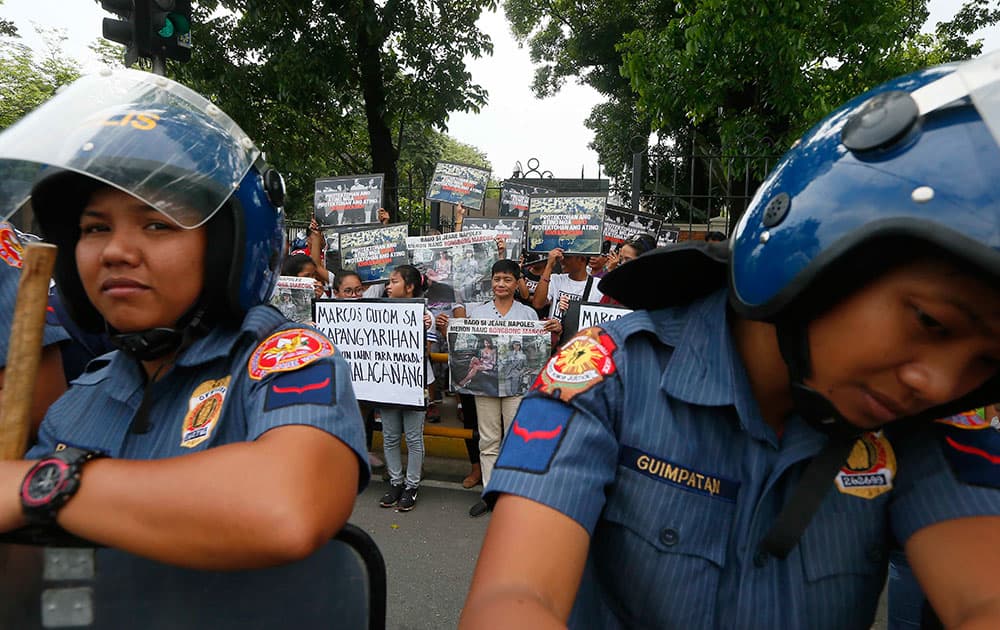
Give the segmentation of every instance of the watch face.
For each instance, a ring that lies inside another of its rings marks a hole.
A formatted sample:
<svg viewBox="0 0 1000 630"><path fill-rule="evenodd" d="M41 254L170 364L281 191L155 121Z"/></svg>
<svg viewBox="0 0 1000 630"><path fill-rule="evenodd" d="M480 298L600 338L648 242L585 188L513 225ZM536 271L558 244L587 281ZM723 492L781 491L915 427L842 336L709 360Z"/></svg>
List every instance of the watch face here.
<svg viewBox="0 0 1000 630"><path fill-rule="evenodd" d="M59 490L65 477L65 473L69 466L65 463L57 460L44 463L37 468L25 484L23 498L25 502L40 505L50 500Z"/></svg>

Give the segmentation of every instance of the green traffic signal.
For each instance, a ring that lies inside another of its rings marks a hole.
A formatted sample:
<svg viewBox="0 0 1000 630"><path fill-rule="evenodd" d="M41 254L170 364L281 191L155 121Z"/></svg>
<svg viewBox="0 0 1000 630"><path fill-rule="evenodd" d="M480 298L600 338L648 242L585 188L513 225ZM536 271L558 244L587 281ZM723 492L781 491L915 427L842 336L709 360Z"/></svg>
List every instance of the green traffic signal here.
<svg viewBox="0 0 1000 630"><path fill-rule="evenodd" d="M165 38L169 38L175 35L184 35L191 31L189 22L185 16L179 13L169 13L164 21L164 25L157 31L158 35Z"/></svg>

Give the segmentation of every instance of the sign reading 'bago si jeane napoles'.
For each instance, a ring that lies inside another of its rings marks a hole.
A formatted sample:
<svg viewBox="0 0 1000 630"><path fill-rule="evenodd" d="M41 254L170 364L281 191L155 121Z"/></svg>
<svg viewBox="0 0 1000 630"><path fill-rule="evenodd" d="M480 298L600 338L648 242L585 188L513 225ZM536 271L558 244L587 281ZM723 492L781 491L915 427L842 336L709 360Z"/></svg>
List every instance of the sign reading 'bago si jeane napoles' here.
<svg viewBox="0 0 1000 630"><path fill-rule="evenodd" d="M357 300L319 300L314 303L314 320L317 328L333 341L338 351L350 365L352 382L356 399L395 406L424 408L425 404L424 390L426 374L424 312L426 302L422 299L361 299Z"/></svg>

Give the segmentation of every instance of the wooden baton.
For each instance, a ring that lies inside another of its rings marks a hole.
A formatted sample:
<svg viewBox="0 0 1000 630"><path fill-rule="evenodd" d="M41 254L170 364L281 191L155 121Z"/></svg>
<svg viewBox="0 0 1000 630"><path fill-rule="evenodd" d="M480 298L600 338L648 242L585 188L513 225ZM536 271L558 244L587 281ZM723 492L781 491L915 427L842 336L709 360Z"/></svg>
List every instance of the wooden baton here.
<svg viewBox="0 0 1000 630"><path fill-rule="evenodd" d="M30 427L30 413L38 370L41 359L44 326L48 301L48 291L57 252L56 245L44 243L30 243L25 246L21 274L10 334L2 396L0 400L0 460L21 459L26 451Z"/></svg>

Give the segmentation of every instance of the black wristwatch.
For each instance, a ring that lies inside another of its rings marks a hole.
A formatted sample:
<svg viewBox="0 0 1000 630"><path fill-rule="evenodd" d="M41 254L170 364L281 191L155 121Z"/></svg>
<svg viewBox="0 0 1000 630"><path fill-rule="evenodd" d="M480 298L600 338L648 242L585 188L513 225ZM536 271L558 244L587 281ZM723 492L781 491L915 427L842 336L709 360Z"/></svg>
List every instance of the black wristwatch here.
<svg viewBox="0 0 1000 630"><path fill-rule="evenodd" d="M49 525L54 523L58 512L75 494L79 488L82 469L83 465L96 458L105 457L101 452L70 447L66 447L41 459L27 473L21 485L20 494L23 512L30 524L41 525Z"/></svg>

